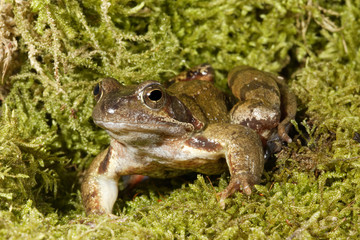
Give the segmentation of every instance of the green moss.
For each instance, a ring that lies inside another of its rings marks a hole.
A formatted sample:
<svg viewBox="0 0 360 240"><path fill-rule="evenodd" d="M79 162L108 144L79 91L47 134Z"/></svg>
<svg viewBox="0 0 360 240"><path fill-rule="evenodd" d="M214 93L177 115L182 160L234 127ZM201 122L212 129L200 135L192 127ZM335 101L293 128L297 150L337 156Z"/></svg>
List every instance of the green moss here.
<svg viewBox="0 0 360 240"><path fill-rule="evenodd" d="M360 1L303 1L299 0L219 1L123 1L75 0L53 1L32 0L32 1L6 1L0 12L0 17L5 24L0 27L1 50L0 67L3 73L0 89L1 112L0 129L0 238L13 239L20 237L43 239L122 238L209 239L262 239L359 238L360 179L359 160L359 143L352 139L360 127L359 96L359 33ZM92 87L102 77L113 77L127 84L151 79L165 81L187 67L209 61L215 69L217 86L226 89L226 73L236 64L247 64L265 70L284 74L298 98L299 104L294 142L277 155L277 161L265 172L262 183L256 187L258 191L249 198L239 193L226 201L226 209L221 209L216 198L216 193L225 188L228 181L228 175L210 179L200 175L196 180L184 178L146 183L129 192L123 191L114 211L123 221L116 221L103 217L86 218L81 203L78 185L84 170L96 154L108 144L109 137L91 122L91 113L93 105ZM6 90L11 84L11 90L5 101Z"/></svg>
<svg viewBox="0 0 360 240"><path fill-rule="evenodd" d="M294 89L304 105L307 107L307 112L311 119L318 127L320 131L328 131L336 136L336 140L333 142L332 147L335 154L334 157L341 157L339 158L359 156L359 150L358 143L353 140L354 133L359 131L360 123L360 112L359 107L360 99L359 95L360 91L359 86L359 65L352 62L348 64L333 62L310 62L308 68L304 68L296 81L293 85ZM358 59L353 60L358 62Z"/></svg>

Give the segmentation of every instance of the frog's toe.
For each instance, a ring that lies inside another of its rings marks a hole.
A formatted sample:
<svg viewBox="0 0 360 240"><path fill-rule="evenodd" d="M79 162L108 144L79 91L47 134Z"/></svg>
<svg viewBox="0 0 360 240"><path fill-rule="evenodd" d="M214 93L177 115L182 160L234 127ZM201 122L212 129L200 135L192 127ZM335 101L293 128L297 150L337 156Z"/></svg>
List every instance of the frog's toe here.
<svg viewBox="0 0 360 240"><path fill-rule="evenodd" d="M242 178L238 178L234 179L233 176L229 184L225 190L217 194L220 198L219 201L220 207L224 209L225 207L225 199L229 197L235 193L241 190L247 195L251 195L252 193L252 188L253 184L247 179L243 177Z"/></svg>
<svg viewBox="0 0 360 240"><path fill-rule="evenodd" d="M291 143L292 141L293 140L289 137L288 133L290 129L291 125L287 120L283 120L278 126L278 136L284 141L288 143Z"/></svg>
<svg viewBox="0 0 360 240"><path fill-rule="evenodd" d="M221 199L223 200L232 195L236 192L242 190L242 192L246 194L247 195L251 195L252 193L252 188L254 184L254 177L250 174L241 174L243 175L233 176L232 176L229 184L225 190L219 193Z"/></svg>

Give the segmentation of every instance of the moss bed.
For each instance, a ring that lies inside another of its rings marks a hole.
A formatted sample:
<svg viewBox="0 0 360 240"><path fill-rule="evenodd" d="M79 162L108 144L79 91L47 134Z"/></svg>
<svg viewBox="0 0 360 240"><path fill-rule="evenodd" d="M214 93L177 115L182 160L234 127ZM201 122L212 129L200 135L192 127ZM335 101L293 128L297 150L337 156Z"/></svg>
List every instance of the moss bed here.
<svg viewBox="0 0 360 240"><path fill-rule="evenodd" d="M227 0L198 1L146 0L142 1L90 0L85 1L67 0L0 1L0 68L2 73L0 81L0 239L186 239L355 239L360 237L360 142L360 54L360 0L257 0L251 1ZM226 73L236 65L243 64L280 74L288 79L289 85L298 97L298 111L292 134L294 141L272 158L255 193L250 198L239 193L226 201L226 209L221 209L215 195L227 186L229 176L226 172L220 176L191 175L167 180L150 179L129 190L122 191L113 211L122 219L115 221L105 217L86 217L81 202L79 187L84 171L96 154L107 146L110 137L92 123L91 112L94 105L92 87L103 77L113 77L126 84L152 79L164 82L184 69L208 61L216 70L216 85L226 90Z"/></svg>

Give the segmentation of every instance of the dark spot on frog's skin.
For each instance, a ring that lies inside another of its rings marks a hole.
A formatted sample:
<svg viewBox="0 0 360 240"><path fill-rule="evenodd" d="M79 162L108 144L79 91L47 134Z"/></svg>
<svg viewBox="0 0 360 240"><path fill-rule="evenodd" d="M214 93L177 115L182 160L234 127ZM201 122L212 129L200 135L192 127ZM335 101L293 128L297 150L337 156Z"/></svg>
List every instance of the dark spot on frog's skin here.
<svg viewBox="0 0 360 240"><path fill-rule="evenodd" d="M191 138L188 140L186 142L187 145L194 148L201 149L208 151L208 152L217 151L221 150L222 147L220 143L214 141L210 141L206 138L202 136L197 136L199 137L195 137Z"/></svg>
<svg viewBox="0 0 360 240"><path fill-rule="evenodd" d="M200 130L204 125L204 124L193 117L193 115L189 109L177 98L173 96L169 95L168 98L169 98L168 105L167 103L163 110L172 118L178 121L186 123L190 123L194 126L194 130Z"/></svg>
<svg viewBox="0 0 360 240"><path fill-rule="evenodd" d="M102 174L106 172L108 168L110 158L112 150L112 149L110 146L109 148L106 155L100 164L98 170L98 174Z"/></svg>
<svg viewBox="0 0 360 240"><path fill-rule="evenodd" d="M254 90L261 88L266 89L274 93L276 93L277 96L280 97L280 93L278 89L277 89L273 86L269 85L264 82L262 82L256 81L254 78L254 80L242 87L240 91L240 97L243 102L246 98L246 94L247 94Z"/></svg>

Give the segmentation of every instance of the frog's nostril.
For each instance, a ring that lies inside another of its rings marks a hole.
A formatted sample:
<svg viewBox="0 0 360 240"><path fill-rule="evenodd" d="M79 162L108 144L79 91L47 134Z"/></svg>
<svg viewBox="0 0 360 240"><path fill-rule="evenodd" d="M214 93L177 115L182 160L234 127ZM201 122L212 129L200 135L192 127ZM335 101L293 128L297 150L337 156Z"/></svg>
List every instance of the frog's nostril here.
<svg viewBox="0 0 360 240"><path fill-rule="evenodd" d="M159 101L162 97L162 91L158 90L154 90L148 93L148 98L153 101Z"/></svg>

